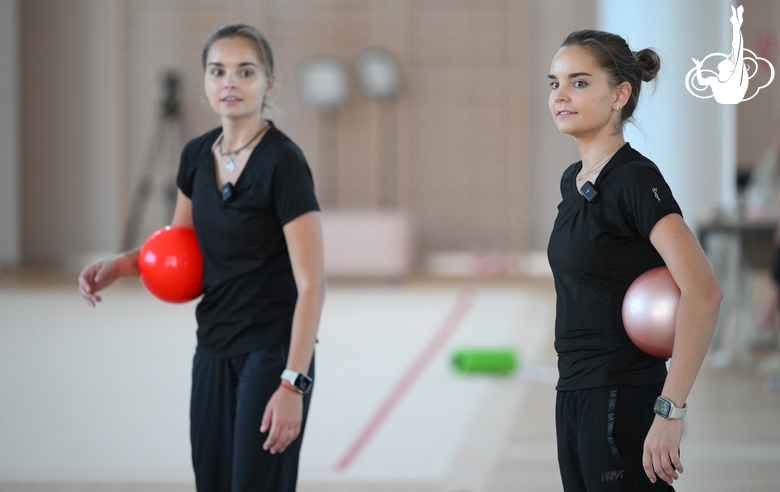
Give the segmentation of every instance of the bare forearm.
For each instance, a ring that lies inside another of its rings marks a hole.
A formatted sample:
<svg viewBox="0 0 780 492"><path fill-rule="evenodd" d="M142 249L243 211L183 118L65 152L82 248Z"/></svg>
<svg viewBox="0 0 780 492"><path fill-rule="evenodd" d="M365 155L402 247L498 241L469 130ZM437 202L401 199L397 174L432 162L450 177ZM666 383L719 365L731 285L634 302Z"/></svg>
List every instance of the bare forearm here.
<svg viewBox="0 0 780 492"><path fill-rule="evenodd" d="M669 371L662 394L678 406L682 406L686 400L704 359L714 332L721 296L720 291L717 287L706 292L699 291L688 295L682 295L678 306L674 347Z"/></svg>
<svg viewBox="0 0 780 492"><path fill-rule="evenodd" d="M116 260L118 268L118 272L119 276L139 276L138 261L140 252L140 248L134 250L128 251L117 256Z"/></svg>
<svg viewBox="0 0 780 492"><path fill-rule="evenodd" d="M289 350L287 368L300 373L307 373L312 359L325 295L325 283L323 281L317 284L300 289L293 318L290 348Z"/></svg>

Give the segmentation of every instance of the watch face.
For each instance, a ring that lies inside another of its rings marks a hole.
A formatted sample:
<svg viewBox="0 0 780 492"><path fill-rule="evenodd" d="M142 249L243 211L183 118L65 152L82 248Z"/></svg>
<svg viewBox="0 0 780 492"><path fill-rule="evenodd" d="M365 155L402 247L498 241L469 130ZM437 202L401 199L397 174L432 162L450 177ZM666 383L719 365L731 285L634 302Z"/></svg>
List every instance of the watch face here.
<svg viewBox="0 0 780 492"><path fill-rule="evenodd" d="M654 412L663 418L668 418L671 411L671 403L664 399L659 397L656 401L654 407Z"/></svg>
<svg viewBox="0 0 780 492"><path fill-rule="evenodd" d="M296 386L301 392L306 393L309 391L313 383L311 378L303 374L299 374L295 382L294 386Z"/></svg>

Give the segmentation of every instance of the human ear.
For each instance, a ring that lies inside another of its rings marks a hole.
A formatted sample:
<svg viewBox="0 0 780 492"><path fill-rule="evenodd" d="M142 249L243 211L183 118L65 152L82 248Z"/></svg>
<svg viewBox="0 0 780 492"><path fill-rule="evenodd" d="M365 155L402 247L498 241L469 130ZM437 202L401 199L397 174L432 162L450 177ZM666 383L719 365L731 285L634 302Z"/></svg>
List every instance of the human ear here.
<svg viewBox="0 0 780 492"><path fill-rule="evenodd" d="M616 94L615 101L613 107L616 105L622 108L625 106L631 96L632 90L631 86L629 82L624 81L616 87Z"/></svg>

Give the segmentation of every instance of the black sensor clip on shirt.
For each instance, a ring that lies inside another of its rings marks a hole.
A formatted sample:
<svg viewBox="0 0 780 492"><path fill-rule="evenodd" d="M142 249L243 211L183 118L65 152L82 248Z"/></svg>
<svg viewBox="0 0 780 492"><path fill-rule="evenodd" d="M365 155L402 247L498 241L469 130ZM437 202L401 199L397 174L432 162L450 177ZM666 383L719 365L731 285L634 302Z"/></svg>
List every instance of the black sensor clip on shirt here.
<svg viewBox="0 0 780 492"><path fill-rule="evenodd" d="M233 186L232 184L228 182L221 188L221 195L224 202L228 202L233 196Z"/></svg>
<svg viewBox="0 0 780 492"><path fill-rule="evenodd" d="M597 189L593 185L590 181L586 181L579 191L585 198L588 202L593 203L598 199L599 193Z"/></svg>

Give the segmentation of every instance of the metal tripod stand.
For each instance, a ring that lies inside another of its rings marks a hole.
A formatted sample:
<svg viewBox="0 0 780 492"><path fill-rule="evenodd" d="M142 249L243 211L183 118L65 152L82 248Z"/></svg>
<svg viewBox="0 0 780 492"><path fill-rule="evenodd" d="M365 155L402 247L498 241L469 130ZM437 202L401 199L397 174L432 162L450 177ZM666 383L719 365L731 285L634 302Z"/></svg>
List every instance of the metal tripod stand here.
<svg viewBox="0 0 780 492"><path fill-rule="evenodd" d="M152 144L149 149L144 168L135 190L125 228L122 245L124 251L137 247L139 243L144 219L153 192L157 187L162 193L166 217L162 222L154 225L155 229L164 226L173 215L176 203L177 191L175 180L179 154L184 144L185 132L180 96L181 90L180 75L174 71L167 71L162 78L163 96L160 104L158 121L153 133Z"/></svg>

